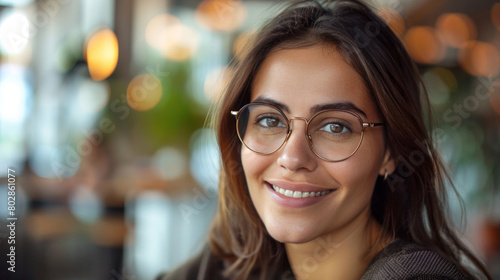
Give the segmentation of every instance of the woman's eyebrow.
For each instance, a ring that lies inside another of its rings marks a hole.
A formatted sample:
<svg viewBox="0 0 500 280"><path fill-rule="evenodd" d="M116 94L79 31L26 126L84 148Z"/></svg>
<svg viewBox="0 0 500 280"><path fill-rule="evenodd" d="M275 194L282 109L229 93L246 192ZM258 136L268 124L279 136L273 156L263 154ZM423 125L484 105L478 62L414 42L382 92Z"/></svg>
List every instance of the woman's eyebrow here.
<svg viewBox="0 0 500 280"><path fill-rule="evenodd" d="M341 110L354 111L362 115L367 119L367 116L364 111L363 111L351 102L347 101L342 101L344 102L339 102L323 104L319 104L312 107L310 110L311 116L318 112L324 110L328 110L332 109L337 110ZM290 113L289 108L284 104L280 102L270 98L261 96L257 98L252 102L260 102L272 105L279 108L285 112Z"/></svg>
<svg viewBox="0 0 500 280"><path fill-rule="evenodd" d="M325 110L333 109L337 110L341 110L354 111L358 113L363 115L366 119L368 117L367 116L364 111L359 108L351 102L347 101L342 101L344 102L340 102L323 104L316 105L311 108L310 111L311 114L314 114L320 111Z"/></svg>
<svg viewBox="0 0 500 280"><path fill-rule="evenodd" d="M290 113L290 111L288 107L284 104L273 99L268 98L260 96L253 101L251 102L259 102L269 104L279 108L283 111Z"/></svg>

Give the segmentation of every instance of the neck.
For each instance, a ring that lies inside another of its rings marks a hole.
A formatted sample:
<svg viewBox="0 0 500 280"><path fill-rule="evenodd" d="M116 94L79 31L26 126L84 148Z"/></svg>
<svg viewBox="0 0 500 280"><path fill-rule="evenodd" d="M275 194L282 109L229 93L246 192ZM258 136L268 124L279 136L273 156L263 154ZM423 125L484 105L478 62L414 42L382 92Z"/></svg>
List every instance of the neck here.
<svg viewBox="0 0 500 280"><path fill-rule="evenodd" d="M369 264L373 258L389 241L385 242L380 246L374 247L375 241L380 235L380 227L367 212L366 215L361 215L354 221L343 228L319 237L306 243L298 244L287 243L285 246L288 258L297 280L316 279L360 279Z"/></svg>

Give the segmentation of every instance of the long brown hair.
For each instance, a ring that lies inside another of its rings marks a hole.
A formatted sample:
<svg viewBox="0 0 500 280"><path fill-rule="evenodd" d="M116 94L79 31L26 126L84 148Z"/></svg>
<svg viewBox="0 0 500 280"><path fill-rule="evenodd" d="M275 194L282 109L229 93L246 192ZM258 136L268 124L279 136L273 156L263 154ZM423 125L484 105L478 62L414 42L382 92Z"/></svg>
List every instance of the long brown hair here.
<svg viewBox="0 0 500 280"><path fill-rule="evenodd" d="M428 98L416 67L398 38L385 23L369 7L357 0L340 0L336 1L294 1L266 24L255 36L241 57L233 61L233 74L218 102L218 106L212 111L212 119L216 132L222 158L219 188L219 209L211 229L209 240L213 252L230 263L225 274L240 279L247 279L251 272L260 271L264 276L270 267L286 257L284 245L271 238L267 232L251 201L242 168L240 154L241 146L236 133L234 116L230 114L230 110L237 110L250 101L250 92L253 80L262 62L270 52L280 48L298 48L318 44L333 44L348 62L361 76L381 113L385 124L386 144L397 164L396 171L385 180L379 178L376 183L371 204L371 213L381 226L383 235L415 242L440 254L452 261L471 276L478 274L491 279L485 267L461 241L455 232L447 213L445 182L450 180L425 128L430 129L431 122ZM472 269L463 265L461 260L464 255L473 265Z"/></svg>

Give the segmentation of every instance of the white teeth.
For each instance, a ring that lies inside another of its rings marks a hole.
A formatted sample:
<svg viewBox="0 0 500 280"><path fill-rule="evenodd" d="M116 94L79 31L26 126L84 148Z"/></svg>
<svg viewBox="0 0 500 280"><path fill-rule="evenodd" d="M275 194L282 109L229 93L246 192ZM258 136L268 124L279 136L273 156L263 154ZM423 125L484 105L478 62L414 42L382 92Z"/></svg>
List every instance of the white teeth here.
<svg viewBox="0 0 500 280"><path fill-rule="evenodd" d="M279 186L272 185L272 187L275 191L288 197L297 198L303 198L321 196L327 194L331 192L330 190L326 191L318 192L305 192L288 190L283 188L277 187Z"/></svg>

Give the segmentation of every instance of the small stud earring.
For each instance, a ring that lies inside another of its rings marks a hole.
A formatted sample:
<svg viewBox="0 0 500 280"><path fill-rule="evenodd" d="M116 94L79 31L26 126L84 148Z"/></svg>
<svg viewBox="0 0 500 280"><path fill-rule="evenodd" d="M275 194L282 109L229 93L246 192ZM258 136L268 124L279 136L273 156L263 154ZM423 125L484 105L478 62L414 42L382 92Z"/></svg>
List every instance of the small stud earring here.
<svg viewBox="0 0 500 280"><path fill-rule="evenodd" d="M385 182L388 176L388 171L386 170L384 175L384 179L383 179Z"/></svg>

